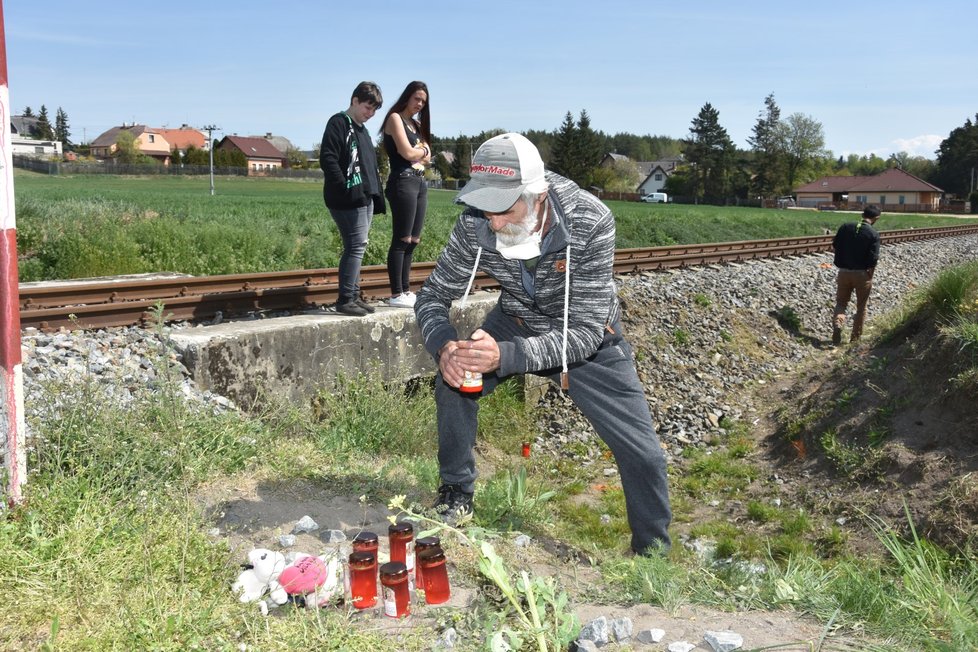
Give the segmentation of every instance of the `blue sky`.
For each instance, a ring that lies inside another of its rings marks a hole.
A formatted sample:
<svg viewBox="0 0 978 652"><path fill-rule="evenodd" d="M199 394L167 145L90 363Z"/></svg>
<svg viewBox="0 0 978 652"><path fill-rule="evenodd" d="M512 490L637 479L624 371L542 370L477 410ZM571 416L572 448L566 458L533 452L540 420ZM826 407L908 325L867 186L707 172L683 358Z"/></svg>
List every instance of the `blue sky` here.
<svg viewBox="0 0 978 652"><path fill-rule="evenodd" d="M621 132L685 137L700 107L710 101L734 142L743 148L766 98L772 92L785 117L797 111L822 123L827 146L835 155L904 152L932 157L941 140L978 112L978 40L973 36L974 4L963 0L798 3L774 2L573 0L374 2L213 0L152 2L145 0L3 0L11 112L46 105L52 118L60 105L68 114L74 142L87 141L122 121L168 127L217 125L224 134L285 136L303 150L317 144L328 116L347 107L351 90L362 78L378 82L389 106L410 80L423 79L430 87L433 131L441 136L470 135L492 128L556 130L567 112L588 111L594 128L610 134Z"/></svg>

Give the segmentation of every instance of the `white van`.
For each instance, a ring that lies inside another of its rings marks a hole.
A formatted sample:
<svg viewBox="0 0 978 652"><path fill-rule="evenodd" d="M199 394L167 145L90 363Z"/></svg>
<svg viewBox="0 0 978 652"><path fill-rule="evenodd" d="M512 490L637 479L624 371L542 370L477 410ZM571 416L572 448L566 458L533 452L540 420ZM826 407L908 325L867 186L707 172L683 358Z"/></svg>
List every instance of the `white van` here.
<svg viewBox="0 0 978 652"><path fill-rule="evenodd" d="M652 203L667 203L668 201L666 193L659 192L655 192L641 197L641 202Z"/></svg>

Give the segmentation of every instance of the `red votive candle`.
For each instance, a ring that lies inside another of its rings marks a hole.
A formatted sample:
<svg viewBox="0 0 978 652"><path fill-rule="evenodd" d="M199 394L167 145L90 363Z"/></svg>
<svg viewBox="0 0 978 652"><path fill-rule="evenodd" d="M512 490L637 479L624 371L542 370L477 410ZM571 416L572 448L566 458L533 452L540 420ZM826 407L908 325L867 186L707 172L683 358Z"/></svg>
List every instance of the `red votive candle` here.
<svg viewBox="0 0 978 652"><path fill-rule="evenodd" d="M447 570L445 554L440 547L432 547L419 554L418 560L419 566L422 570L423 583L422 587L425 592L425 602L430 605L445 603L450 597L450 588Z"/></svg>
<svg viewBox="0 0 978 652"><path fill-rule="evenodd" d="M353 606L358 609L372 608L377 602L377 561L373 553L364 551L354 552L349 556L350 588Z"/></svg>
<svg viewBox="0 0 978 652"><path fill-rule="evenodd" d="M401 562L390 562L381 566L379 571L381 583L383 587L383 594L384 612L387 617L400 618L410 615L410 596L408 584L408 572L406 566Z"/></svg>

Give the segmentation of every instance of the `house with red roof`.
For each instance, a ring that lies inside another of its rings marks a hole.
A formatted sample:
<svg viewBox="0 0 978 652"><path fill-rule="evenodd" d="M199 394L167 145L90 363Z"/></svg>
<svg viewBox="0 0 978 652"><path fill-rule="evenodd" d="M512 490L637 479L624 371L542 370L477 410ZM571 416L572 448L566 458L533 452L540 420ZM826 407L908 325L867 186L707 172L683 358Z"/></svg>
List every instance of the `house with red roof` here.
<svg viewBox="0 0 978 652"><path fill-rule="evenodd" d="M181 155L186 154L187 149L191 147L204 150L208 150L211 144L207 142L207 136L201 131L190 127L184 123L180 128L174 129L163 128L157 131L167 140L171 147L171 152L178 149Z"/></svg>
<svg viewBox="0 0 978 652"><path fill-rule="evenodd" d="M245 137L233 135L224 137L215 149L242 152L247 160L248 175L261 175L269 171L286 167L286 155L280 151L267 139L260 137Z"/></svg>
<svg viewBox="0 0 978 652"><path fill-rule="evenodd" d="M890 168L879 174L870 176L828 176L796 188L796 204L801 207L822 208L831 207L850 210L861 210L867 205L874 204L885 212L938 212L944 190L898 168Z"/></svg>

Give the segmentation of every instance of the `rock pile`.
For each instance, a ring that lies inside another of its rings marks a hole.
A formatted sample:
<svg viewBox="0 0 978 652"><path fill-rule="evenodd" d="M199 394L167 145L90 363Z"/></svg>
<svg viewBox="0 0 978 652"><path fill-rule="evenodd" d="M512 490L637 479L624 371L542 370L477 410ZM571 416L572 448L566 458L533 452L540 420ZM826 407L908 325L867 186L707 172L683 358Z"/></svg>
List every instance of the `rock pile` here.
<svg viewBox="0 0 978 652"><path fill-rule="evenodd" d="M835 271L830 253L626 276L618 279L625 317L623 327L635 353L637 367L644 384L657 431L669 457L679 455L686 446L709 446L723 429L723 419L750 420L755 409L744 386L765 383L831 346L831 314L835 301ZM868 332L872 332L874 318L894 309L946 267L978 259L978 237L970 236L884 246L869 303ZM565 395L551 386L542 398L535 449L572 457L582 463L607 465L594 444L597 436ZM854 311L854 297L849 310L850 319Z"/></svg>
<svg viewBox="0 0 978 652"><path fill-rule="evenodd" d="M41 419L50 414L46 411L58 409L57 402L50 402L51 393L43 390L48 385L90 383L98 396L124 406L129 404L138 392L160 387L165 380L176 384L187 399L218 410L233 409L233 404L227 398L199 389L190 377L179 356L164 342L170 326L161 334L138 326L91 331L62 331L47 333L29 327L22 332L22 349L25 402L25 416L28 420ZM176 324L171 328L186 328L185 324Z"/></svg>

